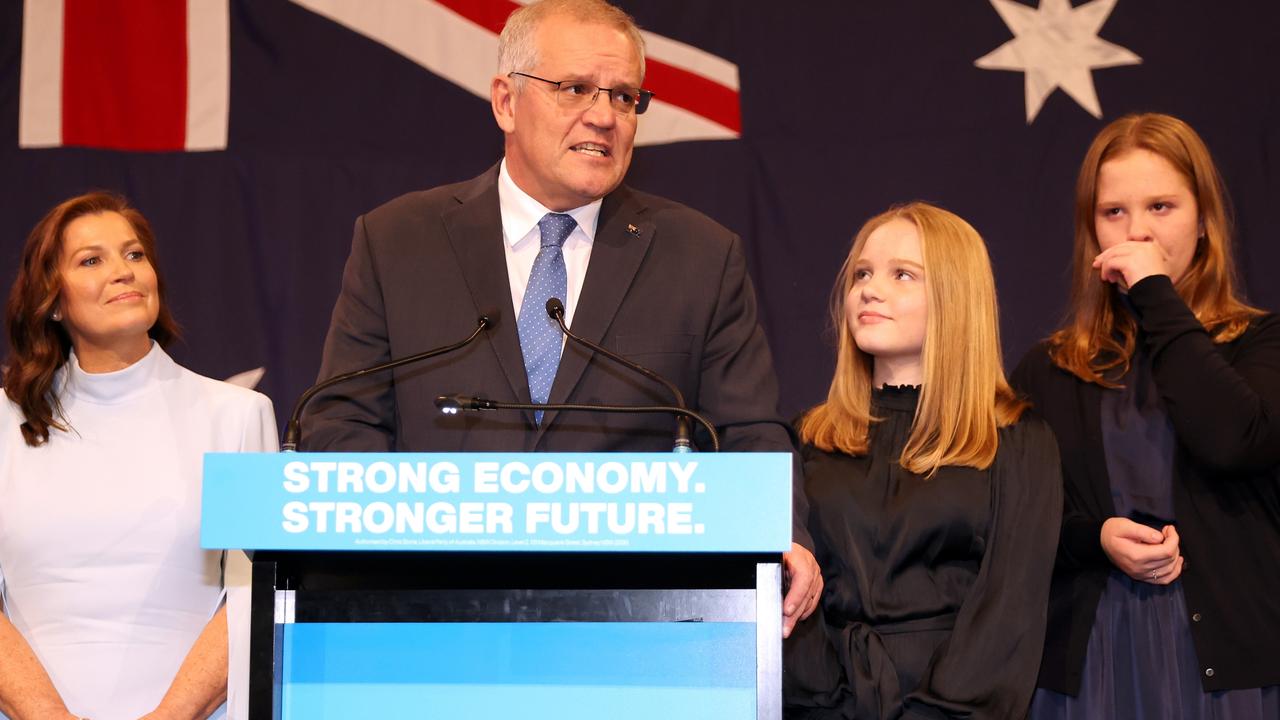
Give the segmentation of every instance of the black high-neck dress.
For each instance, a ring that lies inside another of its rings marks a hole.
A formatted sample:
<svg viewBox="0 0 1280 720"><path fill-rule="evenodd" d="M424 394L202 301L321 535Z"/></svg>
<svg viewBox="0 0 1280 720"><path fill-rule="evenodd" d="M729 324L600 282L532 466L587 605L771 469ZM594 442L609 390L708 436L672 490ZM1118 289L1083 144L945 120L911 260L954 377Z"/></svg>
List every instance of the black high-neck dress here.
<svg viewBox="0 0 1280 720"><path fill-rule="evenodd" d="M917 388L889 388L872 392L872 415L883 419L872 425L867 456L853 456L806 447L802 456L810 507L809 524L826 585L818 612L799 625L784 645L784 686L787 718L1022 718L1035 685L1043 641L1048 590L1062 510L1062 490L1057 446L1047 425L1030 414L999 432L999 451L987 470L947 466L930 479L904 470L898 462L909 434L919 393Z"/></svg>

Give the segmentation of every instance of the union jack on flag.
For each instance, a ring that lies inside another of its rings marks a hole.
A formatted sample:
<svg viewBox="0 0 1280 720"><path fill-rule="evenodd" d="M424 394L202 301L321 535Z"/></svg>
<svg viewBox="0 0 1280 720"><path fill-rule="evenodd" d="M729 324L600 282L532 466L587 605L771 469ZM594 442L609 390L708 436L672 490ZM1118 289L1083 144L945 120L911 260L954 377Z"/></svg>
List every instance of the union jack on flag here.
<svg viewBox="0 0 1280 720"><path fill-rule="evenodd" d="M168 0L144 3L127 0L26 0L18 145L24 148L72 146L151 151L226 149L228 141L231 51L228 0ZM291 0L296 3L382 45L481 98L487 99L497 53L497 34L518 4L509 0ZM636 144L647 145L693 140L732 139L741 132L737 65L698 48L648 31L646 84L658 97L639 129Z"/></svg>

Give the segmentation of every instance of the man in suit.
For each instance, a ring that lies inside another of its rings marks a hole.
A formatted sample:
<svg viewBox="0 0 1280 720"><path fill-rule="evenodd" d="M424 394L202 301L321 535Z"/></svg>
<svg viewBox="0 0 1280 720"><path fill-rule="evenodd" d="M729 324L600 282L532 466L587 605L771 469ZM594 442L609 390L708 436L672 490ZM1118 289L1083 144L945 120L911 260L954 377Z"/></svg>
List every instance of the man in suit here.
<svg viewBox="0 0 1280 720"><path fill-rule="evenodd" d="M491 85L492 110L505 138L505 158L474 180L402 196L360 218L324 349L321 378L458 341L471 331L482 314L495 321L483 337L460 351L320 395L303 421L305 449L379 451L666 451L672 448L674 420L661 415L502 411L445 416L433 406L436 396L457 393L525 403L672 404L666 389L562 337L544 309L548 296L562 299L571 330L650 368L679 386L692 407L719 426L725 450L792 451L790 433L776 413L777 385L739 238L710 219L684 206L620 185L629 164L639 115L645 110L643 39L628 15L600 0L543 0L513 13L499 39L499 71ZM784 566L790 584L784 603L784 635L816 606L823 584L805 525L807 506L798 469L794 489L794 540Z"/></svg>

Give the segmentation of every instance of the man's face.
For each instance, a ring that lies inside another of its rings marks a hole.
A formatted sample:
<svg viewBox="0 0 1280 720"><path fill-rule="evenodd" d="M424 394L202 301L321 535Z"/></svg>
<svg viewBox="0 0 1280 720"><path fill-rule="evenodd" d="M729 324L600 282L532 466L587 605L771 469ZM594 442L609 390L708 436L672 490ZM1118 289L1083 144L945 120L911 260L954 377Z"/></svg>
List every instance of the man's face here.
<svg viewBox="0 0 1280 720"><path fill-rule="evenodd" d="M609 193L620 184L630 162L638 118L634 112L620 115L612 108L607 93L601 93L585 110L571 110L556 102L556 86L533 79L522 79L523 87L516 91L517 78L495 77L491 92L495 117L506 135L505 149L508 172L519 187L550 210L562 211L585 205ZM640 87L642 81L639 52L624 32L607 25L580 22L563 16L545 18L535 31L539 60L537 67L515 69L553 81L580 80L603 88Z"/></svg>

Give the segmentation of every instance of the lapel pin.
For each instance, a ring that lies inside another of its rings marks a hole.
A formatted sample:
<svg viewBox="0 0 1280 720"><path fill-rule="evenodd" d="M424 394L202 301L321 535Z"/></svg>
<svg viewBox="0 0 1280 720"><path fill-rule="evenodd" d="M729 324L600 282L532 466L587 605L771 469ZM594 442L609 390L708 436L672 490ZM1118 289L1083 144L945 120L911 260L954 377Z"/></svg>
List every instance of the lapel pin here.
<svg viewBox="0 0 1280 720"><path fill-rule="evenodd" d="M636 225L632 224L628 224L626 229L628 233L634 236L638 237L640 234L640 230Z"/></svg>

